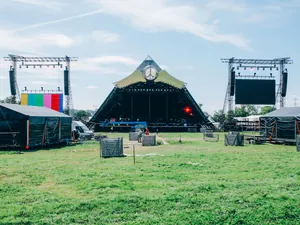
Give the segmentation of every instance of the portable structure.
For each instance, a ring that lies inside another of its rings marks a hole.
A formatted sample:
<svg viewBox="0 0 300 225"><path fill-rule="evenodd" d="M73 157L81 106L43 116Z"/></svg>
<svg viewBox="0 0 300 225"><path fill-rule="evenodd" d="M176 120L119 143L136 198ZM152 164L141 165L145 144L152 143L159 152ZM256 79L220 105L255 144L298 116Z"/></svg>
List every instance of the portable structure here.
<svg viewBox="0 0 300 225"><path fill-rule="evenodd" d="M244 146L244 135L239 134L241 133L235 132L229 132L229 133L225 135L225 139L224 140L225 142L225 146Z"/></svg>
<svg viewBox="0 0 300 225"><path fill-rule="evenodd" d="M296 140L298 134L300 134L300 125L299 127L300 119L300 107L285 107L272 112L267 114L260 117L260 134L272 140L278 139Z"/></svg>
<svg viewBox="0 0 300 225"><path fill-rule="evenodd" d="M124 156L123 151L123 138L121 137L119 138L104 138L100 140L100 157L104 158L115 157L122 157Z"/></svg>
<svg viewBox="0 0 300 225"><path fill-rule="evenodd" d="M48 145L63 143L71 139L71 131L72 117L45 107L33 106L28 106L12 104L0 104L0 147L8 147L12 146L26 149Z"/></svg>

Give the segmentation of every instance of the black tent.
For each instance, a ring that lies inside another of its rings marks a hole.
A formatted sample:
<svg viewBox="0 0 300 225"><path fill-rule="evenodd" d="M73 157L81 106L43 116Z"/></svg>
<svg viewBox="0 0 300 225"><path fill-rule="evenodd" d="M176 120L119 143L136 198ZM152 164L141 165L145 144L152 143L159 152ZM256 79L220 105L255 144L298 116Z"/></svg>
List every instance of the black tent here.
<svg viewBox="0 0 300 225"><path fill-rule="evenodd" d="M285 107L287 108L282 108L280 109L267 114L260 117L260 131L262 135L271 139L293 139L295 140L300 131L299 123L300 119L300 107Z"/></svg>
<svg viewBox="0 0 300 225"><path fill-rule="evenodd" d="M25 149L42 146L57 144L65 142L71 138L71 130L72 118L69 116L55 111L45 107L27 106L12 104L0 104L0 147L12 147L27 148Z"/></svg>

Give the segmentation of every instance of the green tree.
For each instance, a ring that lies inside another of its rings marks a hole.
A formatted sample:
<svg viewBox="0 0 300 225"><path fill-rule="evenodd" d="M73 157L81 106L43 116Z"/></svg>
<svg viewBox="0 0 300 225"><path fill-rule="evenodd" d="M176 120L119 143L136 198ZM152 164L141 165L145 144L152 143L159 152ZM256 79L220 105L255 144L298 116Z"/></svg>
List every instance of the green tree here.
<svg viewBox="0 0 300 225"><path fill-rule="evenodd" d="M252 115L256 115L260 114L258 112L258 108L252 105L242 105L241 107L237 107L233 112L234 117L246 117Z"/></svg>
<svg viewBox="0 0 300 225"><path fill-rule="evenodd" d="M261 108L260 115L264 115L271 112L275 110L272 106L265 106Z"/></svg>
<svg viewBox="0 0 300 225"><path fill-rule="evenodd" d="M91 115L92 114L84 110L78 110L78 111L74 113L74 118L75 120L84 121L88 121L88 119Z"/></svg>
<svg viewBox="0 0 300 225"><path fill-rule="evenodd" d="M0 100L0 103L17 104L20 104L20 101L17 101L16 96L8 96L10 97L6 97L4 100Z"/></svg>
<svg viewBox="0 0 300 225"><path fill-rule="evenodd" d="M238 108L239 107L235 108L235 110L233 112L234 117L245 117L249 116L249 111L248 113L246 105L242 105L242 106Z"/></svg>
<svg viewBox="0 0 300 225"><path fill-rule="evenodd" d="M224 110L217 110L219 111L215 111L213 117L212 115L212 119L216 122L224 123L226 119L226 116L224 112L222 111Z"/></svg>
<svg viewBox="0 0 300 225"><path fill-rule="evenodd" d="M258 109L256 106L252 105L246 105L246 111L247 111L249 115L258 115L259 114Z"/></svg>

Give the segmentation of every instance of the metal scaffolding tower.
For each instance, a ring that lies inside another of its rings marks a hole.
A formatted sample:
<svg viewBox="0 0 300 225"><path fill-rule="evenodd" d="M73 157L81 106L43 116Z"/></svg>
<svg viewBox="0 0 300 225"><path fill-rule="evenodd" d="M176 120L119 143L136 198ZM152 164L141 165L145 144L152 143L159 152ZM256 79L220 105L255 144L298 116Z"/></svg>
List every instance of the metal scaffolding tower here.
<svg viewBox="0 0 300 225"><path fill-rule="evenodd" d="M31 67L36 68L41 68L45 66L49 67L51 66L55 68L56 66L63 68L64 63L66 65L66 69L69 73L70 74L70 65L72 61L78 61L78 57L67 57L69 56L61 57L26 57L17 55L9 54L8 57L4 57L5 62L6 61L11 61L12 63L11 67L14 71L14 75L13 84L16 90L16 96L17 100L20 100L20 93L17 80L17 69L19 65L19 68L23 67L27 68ZM73 105L71 87L71 83L70 76L69 74L68 78L68 83L69 93L66 97L66 112L67 114L72 116L73 114Z"/></svg>
<svg viewBox="0 0 300 225"><path fill-rule="evenodd" d="M248 68L253 68L264 69L262 70L268 69L272 70L272 68L275 68L279 66L280 79L276 95L276 102L279 102L280 108L284 107L285 105L285 99L286 98L281 95L282 91L283 79L283 72L285 69L285 65L288 64L292 64L293 62L289 57L283 58L278 58L269 60L267 59L238 59L231 57L233 58L223 58L221 59L222 63L227 63L228 65L228 81L226 93L223 108L223 112L225 113L227 111L229 115L233 112L234 108L235 101L233 96L230 95L231 76L231 72L235 65L238 69L239 67ZM258 77L262 78L267 76L248 75L243 77L253 77L255 76L257 79Z"/></svg>

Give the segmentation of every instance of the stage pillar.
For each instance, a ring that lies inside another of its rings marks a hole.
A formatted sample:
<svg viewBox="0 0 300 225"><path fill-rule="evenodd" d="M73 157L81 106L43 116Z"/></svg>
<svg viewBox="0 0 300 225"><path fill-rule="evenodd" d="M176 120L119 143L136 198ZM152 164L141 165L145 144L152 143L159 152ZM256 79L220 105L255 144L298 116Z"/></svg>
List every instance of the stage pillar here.
<svg viewBox="0 0 300 225"><path fill-rule="evenodd" d="M131 95L131 116L130 120L133 121L134 119L133 120L134 112L133 113L134 106L134 102L133 95Z"/></svg>
<svg viewBox="0 0 300 225"><path fill-rule="evenodd" d="M168 102L169 98L168 97L168 93L166 93L166 105L165 103L166 107L166 122L168 122L168 112L169 106Z"/></svg>
<svg viewBox="0 0 300 225"><path fill-rule="evenodd" d="M150 124L151 119L151 96L149 93L149 112L148 117L149 115L148 119L149 117L148 121Z"/></svg>

